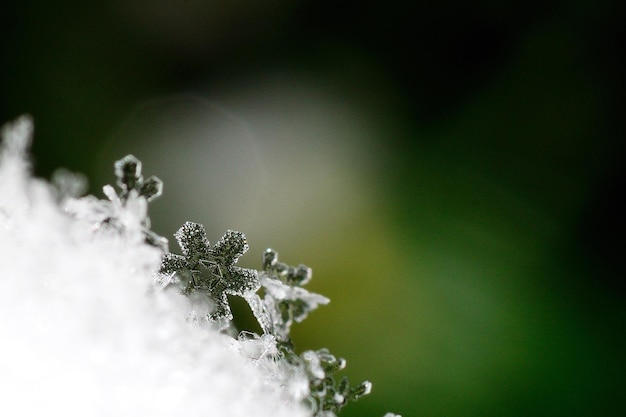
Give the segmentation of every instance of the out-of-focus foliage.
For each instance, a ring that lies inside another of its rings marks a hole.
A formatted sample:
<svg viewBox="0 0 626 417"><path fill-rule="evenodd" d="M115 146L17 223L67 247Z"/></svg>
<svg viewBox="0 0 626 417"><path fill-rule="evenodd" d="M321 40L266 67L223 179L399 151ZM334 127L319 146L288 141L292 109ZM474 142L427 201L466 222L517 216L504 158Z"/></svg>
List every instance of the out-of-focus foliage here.
<svg viewBox="0 0 626 417"><path fill-rule="evenodd" d="M373 394L345 410L344 415L382 415L388 408L406 416L564 415L579 416L623 413L624 337L624 192L625 10L618 2L475 1L343 3L325 1L279 2L135 2L87 3L72 6L42 1L17 2L0 10L2 61L0 69L0 120L8 120L25 111L34 115L39 133L34 146L36 172L46 177L59 165L87 174L96 183L109 182L109 162L131 151L154 172L163 172L166 196L151 207L153 230L169 237L187 217L203 222L214 236L227 229L245 230L252 247L276 246L286 259L304 259L317 273L310 290L328 295L334 302L292 330L302 349L316 348L322 339L332 352L350 358L350 379L372 379ZM209 119L218 129L208 135L200 122ZM201 201L181 203L180 195L200 195ZM183 126L202 126L192 136ZM213 177L192 177L206 169ZM226 183L240 194L215 186ZM161 166L168 157L177 164ZM227 170L237 160L238 171Z"/></svg>

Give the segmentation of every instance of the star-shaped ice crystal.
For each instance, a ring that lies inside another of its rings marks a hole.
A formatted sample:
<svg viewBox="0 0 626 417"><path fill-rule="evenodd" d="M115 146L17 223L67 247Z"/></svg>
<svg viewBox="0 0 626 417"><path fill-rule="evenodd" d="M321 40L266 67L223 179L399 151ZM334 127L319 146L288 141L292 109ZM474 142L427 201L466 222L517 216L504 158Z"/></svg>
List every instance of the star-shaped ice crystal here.
<svg viewBox="0 0 626 417"><path fill-rule="evenodd" d="M184 293L203 292L210 296L215 304L215 310L206 317L211 321L223 319L230 321L233 317L226 295L233 295L244 297L256 291L260 286L257 270L241 268L234 265L238 260L248 249L244 233L229 230L211 249L204 227L200 224L192 222L186 222L174 235L182 251L182 255L168 253L163 257L160 272L164 275L176 278L181 285Z"/></svg>

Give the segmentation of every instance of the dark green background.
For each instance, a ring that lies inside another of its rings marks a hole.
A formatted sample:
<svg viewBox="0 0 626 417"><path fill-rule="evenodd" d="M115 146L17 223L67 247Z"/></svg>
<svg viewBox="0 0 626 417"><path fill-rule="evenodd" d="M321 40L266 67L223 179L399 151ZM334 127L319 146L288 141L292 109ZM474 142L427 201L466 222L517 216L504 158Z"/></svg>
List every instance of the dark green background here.
<svg viewBox="0 0 626 417"><path fill-rule="evenodd" d="M46 178L59 165L87 174L92 180L94 194L105 181L100 172L102 150L121 122L143 101L181 93L211 94L233 79L245 79L260 71L277 70L303 74L332 86L339 98L360 108L376 122L379 144L386 149L377 181L381 210L358 225L359 237L368 240L368 230L383 228L394 242L392 261L386 250L367 245L369 265L363 265L363 258L341 253L316 268L316 274L343 276L339 283L315 288L333 299L333 306L321 310L308 328L304 323L295 336L305 348L328 347L349 359L348 373L354 380L368 378L374 382L374 394L345 409L345 416L378 416L389 410L408 416L594 416L626 414L624 401L625 255L624 235L626 11L619 1L540 1L397 1L346 3L326 1L139 1L75 2L26 1L0 5L0 120L6 121L28 111L36 121L35 173ZM359 284L359 271L386 270L377 280ZM307 262L307 253L294 254L291 263ZM364 289L355 296L344 296L360 286ZM386 274L396 277L385 286ZM360 252L357 244L347 250Z"/></svg>

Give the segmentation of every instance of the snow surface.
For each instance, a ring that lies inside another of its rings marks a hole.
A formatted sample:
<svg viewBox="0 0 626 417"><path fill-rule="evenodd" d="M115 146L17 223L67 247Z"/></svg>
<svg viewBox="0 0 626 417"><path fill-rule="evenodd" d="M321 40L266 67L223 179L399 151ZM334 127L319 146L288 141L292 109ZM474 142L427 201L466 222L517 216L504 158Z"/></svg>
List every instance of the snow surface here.
<svg viewBox="0 0 626 417"><path fill-rule="evenodd" d="M2 129L3 142L0 158L0 416L215 416L296 417L308 415L297 400L308 394L300 383L284 383L290 379L268 361L256 361L233 339L208 328L190 325L185 319L190 307L186 298L172 291L154 289L153 281L160 264L161 252L133 234L98 233L90 223L72 217L62 210L52 186L31 176L26 152L32 136L32 123L29 117L23 117Z"/></svg>

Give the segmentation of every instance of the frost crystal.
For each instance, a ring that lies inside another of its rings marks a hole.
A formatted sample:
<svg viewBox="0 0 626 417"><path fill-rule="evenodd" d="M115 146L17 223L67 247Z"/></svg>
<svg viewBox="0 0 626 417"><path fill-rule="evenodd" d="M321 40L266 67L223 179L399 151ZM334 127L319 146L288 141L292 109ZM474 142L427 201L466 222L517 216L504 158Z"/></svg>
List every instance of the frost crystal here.
<svg viewBox="0 0 626 417"><path fill-rule="evenodd" d="M128 155L114 163L114 168L117 179L117 184L120 189L119 193L110 185L103 186L103 192L108 200L101 200L91 196L79 199L67 199L64 209L78 218L90 222L95 229L120 233L132 238L145 240L145 242L166 252L168 244L166 239L150 230L150 220L147 213L148 209L148 203L162 194L162 181L153 175L145 180L141 174L141 162L132 155ZM61 177L55 176L62 198L68 193L67 188L77 188L76 184L70 182L76 180L61 172Z"/></svg>
<svg viewBox="0 0 626 417"><path fill-rule="evenodd" d="M344 376L341 380L336 381L332 374L345 368L347 362L342 358L337 358L326 349L321 349L316 351L304 351L300 357L303 363L310 382L310 394L307 400L316 417L334 417L338 411L342 409L348 402L357 400L364 395L368 395L371 391L371 382L365 381L358 385L351 387L349 383L348 378Z"/></svg>
<svg viewBox="0 0 626 417"><path fill-rule="evenodd" d="M133 190L140 196L145 197L147 201L151 201L161 195L163 186L162 182L159 178L152 176L144 180L141 174L142 163L132 155L128 155L123 158L115 162L114 166L117 179L117 185L121 188L121 192L119 196L122 201L126 201Z"/></svg>
<svg viewBox="0 0 626 417"><path fill-rule="evenodd" d="M327 304L329 299L320 295L311 293L299 286L309 283L312 276L312 270L303 264L293 267L278 261L278 252L268 248L263 255L263 270L260 275L260 282L265 291L265 296L262 300L259 296L249 297L249 303L263 331L276 337L278 341L290 344L289 334L291 326L294 322L300 322L306 318L310 312L314 310L320 305Z"/></svg>
<svg viewBox="0 0 626 417"><path fill-rule="evenodd" d="M337 382L333 374L345 368L346 359L334 357L326 348L315 351L309 350L298 356L295 352L289 335L292 323L301 321L320 305L329 303L328 299L318 294L311 293L301 287L312 279L312 269L301 264L296 267L279 262L277 252L268 248L263 255L263 269L260 274L260 283L265 292L264 299L256 294L250 294L246 298L264 333L273 337L282 356L293 369L295 374L304 374L308 380L309 392L304 400L314 417L332 417L349 402L357 400L371 391L371 383L367 380L356 386L351 387L346 376Z"/></svg>
<svg viewBox="0 0 626 417"><path fill-rule="evenodd" d="M245 297L249 294L255 292L260 286L257 270L241 268L234 265L237 261L248 249L244 233L229 230L211 249L204 227L200 224L192 222L186 222L175 234L176 239L182 251L183 255L167 253L163 258L159 273L170 280L177 279L181 286L184 293L188 294L199 292L208 295L215 304L214 312L209 313L207 319L212 322L222 320L228 322L232 320L233 316L227 298L227 294Z"/></svg>

